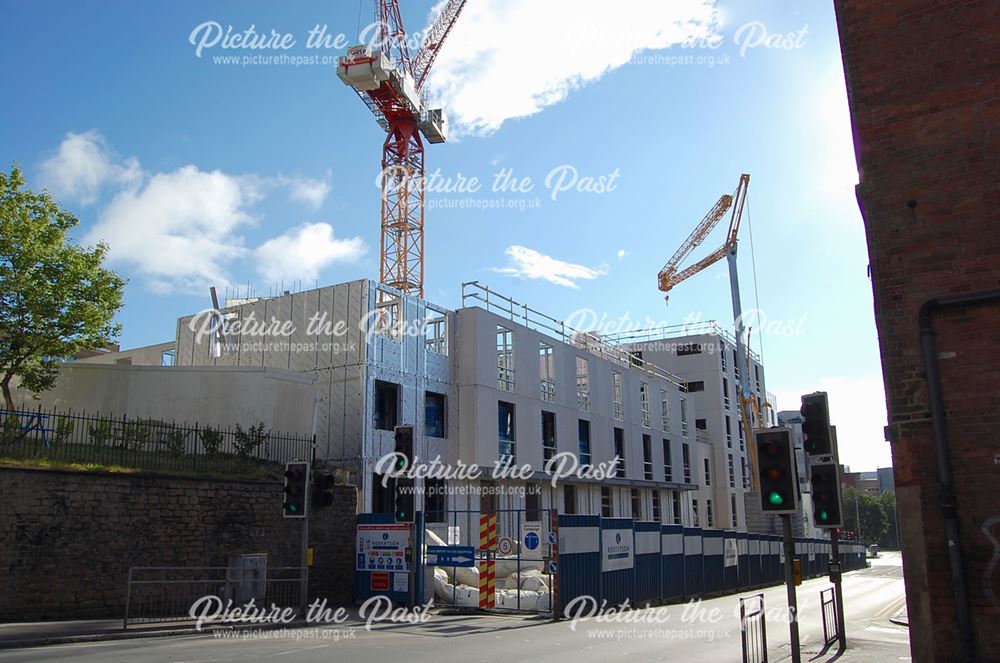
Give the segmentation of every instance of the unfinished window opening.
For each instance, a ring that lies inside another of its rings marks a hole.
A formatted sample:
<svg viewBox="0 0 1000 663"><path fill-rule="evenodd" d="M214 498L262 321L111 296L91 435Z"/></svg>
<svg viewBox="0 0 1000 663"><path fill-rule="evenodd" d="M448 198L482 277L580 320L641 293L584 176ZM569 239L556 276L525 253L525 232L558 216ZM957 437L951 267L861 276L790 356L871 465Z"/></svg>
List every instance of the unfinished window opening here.
<svg viewBox="0 0 1000 663"><path fill-rule="evenodd" d="M613 428L615 454L616 458L615 465L615 476L620 478L626 476L625 446L624 441L624 430L620 428Z"/></svg>
<svg viewBox="0 0 1000 663"><path fill-rule="evenodd" d="M398 424L398 412L400 388L398 384L376 380L374 396L374 428L381 430L392 431Z"/></svg>
<svg viewBox="0 0 1000 663"><path fill-rule="evenodd" d="M513 331L502 326L497 326L496 332L497 354L498 388L504 391L513 391L515 384L513 336Z"/></svg>
<svg viewBox="0 0 1000 663"><path fill-rule="evenodd" d="M576 379L578 406L579 409L586 412L590 411L589 371L589 363L587 359L577 356L576 359Z"/></svg>
<svg viewBox="0 0 1000 663"><path fill-rule="evenodd" d="M447 318L445 314L440 314L436 311L429 311L424 323L425 341L425 348L429 351L445 356L448 354L447 337Z"/></svg>
<svg viewBox="0 0 1000 663"><path fill-rule="evenodd" d="M623 421L623 381L622 374L617 372L612 372L613 384L613 418L619 421Z"/></svg>
<svg viewBox="0 0 1000 663"><path fill-rule="evenodd" d="M446 399L445 395L433 392L425 392L425 434L431 437L442 438L446 438L446 425L445 421L446 411Z"/></svg>
<svg viewBox="0 0 1000 663"><path fill-rule="evenodd" d="M502 401L498 401L498 437L499 441L498 454L501 461L508 457L512 462L515 457L515 408L514 404Z"/></svg>
<svg viewBox="0 0 1000 663"><path fill-rule="evenodd" d="M552 346L540 341L539 349L540 384L542 400L546 402L555 402L555 397L556 383L555 376L554 350Z"/></svg>
<svg viewBox="0 0 1000 663"><path fill-rule="evenodd" d="M555 413L547 411L542 411L542 432L543 454L543 460L547 462L553 458L557 451L556 424Z"/></svg>
<svg viewBox="0 0 1000 663"><path fill-rule="evenodd" d="M649 397L649 388L647 383L643 382L640 385L640 394L641 416L642 426L647 428L651 427L651 417Z"/></svg>

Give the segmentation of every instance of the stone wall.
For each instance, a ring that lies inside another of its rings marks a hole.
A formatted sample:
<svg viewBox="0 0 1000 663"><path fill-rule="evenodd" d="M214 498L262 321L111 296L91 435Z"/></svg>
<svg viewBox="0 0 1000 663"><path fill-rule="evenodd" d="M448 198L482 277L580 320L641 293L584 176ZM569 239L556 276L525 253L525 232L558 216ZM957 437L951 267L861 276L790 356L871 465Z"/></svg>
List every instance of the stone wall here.
<svg viewBox="0 0 1000 663"><path fill-rule="evenodd" d="M282 483L274 482L208 480L149 475L0 468L0 621L118 617L123 611L130 566L226 566L230 554L268 553L270 566L300 566L301 521L281 517ZM353 579L353 556L356 491L353 486L337 486L335 506L314 512L313 529L322 540L316 555L317 573L311 592L337 602L349 602Z"/></svg>

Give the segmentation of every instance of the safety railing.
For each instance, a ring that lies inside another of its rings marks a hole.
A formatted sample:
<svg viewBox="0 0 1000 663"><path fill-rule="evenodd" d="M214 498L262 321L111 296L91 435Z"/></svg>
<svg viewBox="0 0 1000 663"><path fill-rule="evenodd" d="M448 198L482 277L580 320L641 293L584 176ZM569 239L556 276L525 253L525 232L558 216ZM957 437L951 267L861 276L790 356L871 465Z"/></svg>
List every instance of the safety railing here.
<svg viewBox="0 0 1000 663"><path fill-rule="evenodd" d="M299 609L302 605L308 577L308 567L271 567L262 569L259 576L234 567L132 567L129 571L123 629L139 624L150 625L193 622L202 611L217 606L241 607L253 600L255 607Z"/></svg>
<svg viewBox="0 0 1000 663"><path fill-rule="evenodd" d="M740 597L740 619L742 643L742 663L767 663L766 623L763 592L746 597Z"/></svg>
<svg viewBox="0 0 1000 663"><path fill-rule="evenodd" d="M665 370L649 361L645 361L635 356L627 349L605 341L600 334L575 329L564 322L505 296L476 281L462 283L462 306L469 306L469 301L480 302L485 310L498 314L542 333L550 333L557 339L563 342L586 350L595 355L626 367L633 367L643 371L652 376L682 387L685 383L684 379Z"/></svg>
<svg viewBox="0 0 1000 663"><path fill-rule="evenodd" d="M833 587L820 591L822 621L824 640L824 645L829 645L836 641L839 637L834 589Z"/></svg>

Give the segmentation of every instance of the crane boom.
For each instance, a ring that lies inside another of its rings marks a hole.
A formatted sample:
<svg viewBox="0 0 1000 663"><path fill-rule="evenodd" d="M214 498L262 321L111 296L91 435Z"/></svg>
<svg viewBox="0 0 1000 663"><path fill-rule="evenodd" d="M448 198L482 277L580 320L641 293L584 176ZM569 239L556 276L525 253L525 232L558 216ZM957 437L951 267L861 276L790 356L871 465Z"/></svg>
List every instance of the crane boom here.
<svg viewBox="0 0 1000 663"><path fill-rule="evenodd" d="M412 62L412 74L415 81L417 90L421 90L432 65L438 54L444 41L465 5L466 0L449 0L448 4L442 10L431 27L426 34L421 48Z"/></svg>
<svg viewBox="0 0 1000 663"><path fill-rule="evenodd" d="M678 266L711 232L732 204L732 196L727 194L720 197L718 201L699 223L681 246L660 271L658 275L659 289L664 292L668 291L675 285L709 265L709 263L681 278L675 277ZM683 274L689 270L684 270Z"/></svg>

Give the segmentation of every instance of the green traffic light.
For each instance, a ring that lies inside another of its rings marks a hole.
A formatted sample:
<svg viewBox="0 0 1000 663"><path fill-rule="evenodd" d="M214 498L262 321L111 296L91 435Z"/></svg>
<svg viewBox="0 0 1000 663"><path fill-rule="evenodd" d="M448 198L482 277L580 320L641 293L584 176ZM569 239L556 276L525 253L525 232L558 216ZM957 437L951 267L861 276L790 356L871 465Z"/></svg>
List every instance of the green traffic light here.
<svg viewBox="0 0 1000 663"><path fill-rule="evenodd" d="M828 513L824 510L819 513L819 516L820 520L825 521L829 519Z"/></svg>
<svg viewBox="0 0 1000 663"><path fill-rule="evenodd" d="M784 501L783 497L776 491L771 491L768 496L768 500L771 505L778 506L783 505Z"/></svg>

